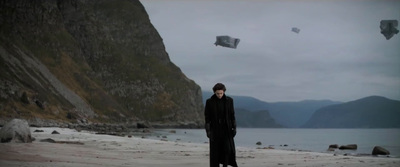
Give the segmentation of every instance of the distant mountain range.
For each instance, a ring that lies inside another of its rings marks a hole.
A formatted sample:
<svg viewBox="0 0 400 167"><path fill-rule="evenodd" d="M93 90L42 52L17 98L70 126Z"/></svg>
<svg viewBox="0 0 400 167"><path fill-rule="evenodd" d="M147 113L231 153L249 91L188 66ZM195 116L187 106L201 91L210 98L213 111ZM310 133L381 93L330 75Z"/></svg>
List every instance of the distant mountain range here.
<svg viewBox="0 0 400 167"><path fill-rule="evenodd" d="M279 128L283 127L283 126L275 122L275 121L271 116L267 110L254 111L250 111L240 108L239 109L235 109L235 114L238 127L255 128Z"/></svg>
<svg viewBox="0 0 400 167"><path fill-rule="evenodd" d="M327 100L307 100L296 102L280 102L268 103L252 97L244 96L236 96L227 94L234 99L236 113L236 118L238 122L238 126L245 127L270 127L307 128L381 128L400 127L400 109L399 105L400 101L391 100L380 96L372 96L349 102L342 102ZM203 92L203 102L214 93L210 92ZM340 122L345 121L346 123Z"/></svg>
<svg viewBox="0 0 400 167"><path fill-rule="evenodd" d="M284 102L268 103L270 104L267 109L268 109L272 117L279 123L287 127L291 128L295 128L299 127L308 121L314 112L319 108L335 104L339 104L343 102L338 102L327 100L302 100L304 101L294 102Z"/></svg>
<svg viewBox="0 0 400 167"><path fill-rule="evenodd" d="M358 100L352 101L346 103L328 106L320 109L315 112L307 123L301 127L308 128L400 128L400 101L393 100L378 96L370 96Z"/></svg>
<svg viewBox="0 0 400 167"><path fill-rule="evenodd" d="M235 114L238 128L239 127L243 127L268 128L273 128L284 127L284 126L276 123L274 119L275 118L272 118L268 110L266 110L268 103L264 102L252 97L242 96L235 96L227 95L234 99ZM211 92L204 92L203 90L202 94L203 100L203 104L205 104L207 99L211 97L214 94Z"/></svg>

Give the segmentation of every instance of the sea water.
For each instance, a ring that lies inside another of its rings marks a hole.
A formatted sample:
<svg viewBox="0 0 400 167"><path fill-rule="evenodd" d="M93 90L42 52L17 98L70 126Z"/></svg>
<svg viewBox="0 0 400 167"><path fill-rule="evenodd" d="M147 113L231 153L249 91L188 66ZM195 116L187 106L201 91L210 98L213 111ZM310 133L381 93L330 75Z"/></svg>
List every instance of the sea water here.
<svg viewBox="0 0 400 167"><path fill-rule="evenodd" d="M400 129L303 129L269 128L238 128L236 137L235 138L235 143L237 147L263 148L270 147L276 149L319 152L323 152L337 154L360 155L370 155L375 146L380 146L391 152L390 157L400 158ZM173 141L201 143L207 143L208 139L204 129L159 129L154 131L153 135L149 137L155 139L164 137L166 140ZM329 145L333 144L341 145L356 144L359 147L355 150L341 150L337 149L333 151L328 151ZM261 145L256 145L257 141L261 143Z"/></svg>

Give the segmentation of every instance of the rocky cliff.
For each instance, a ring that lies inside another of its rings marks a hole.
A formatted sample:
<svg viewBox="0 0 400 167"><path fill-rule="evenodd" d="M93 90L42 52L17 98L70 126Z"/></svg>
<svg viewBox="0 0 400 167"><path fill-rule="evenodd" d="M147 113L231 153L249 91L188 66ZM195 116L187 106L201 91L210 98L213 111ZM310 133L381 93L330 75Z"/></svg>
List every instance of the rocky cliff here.
<svg viewBox="0 0 400 167"><path fill-rule="evenodd" d="M167 53L161 37L151 23L145 9L138 0L24 0L0 0L0 119L19 118L25 118L29 120L53 120L65 122L102 122L125 123L144 121L162 123L193 123L198 125L202 124L203 116L203 107L200 87L193 81L187 78L176 65L171 62Z"/></svg>

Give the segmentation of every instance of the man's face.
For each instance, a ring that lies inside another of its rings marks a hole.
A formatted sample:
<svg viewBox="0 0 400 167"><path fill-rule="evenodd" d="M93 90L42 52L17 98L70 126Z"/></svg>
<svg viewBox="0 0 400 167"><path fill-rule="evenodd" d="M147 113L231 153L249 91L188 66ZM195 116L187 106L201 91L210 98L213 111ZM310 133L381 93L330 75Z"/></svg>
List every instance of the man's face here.
<svg viewBox="0 0 400 167"><path fill-rule="evenodd" d="M223 97L224 93L224 91L222 90L217 90L214 92L216 96L220 99Z"/></svg>

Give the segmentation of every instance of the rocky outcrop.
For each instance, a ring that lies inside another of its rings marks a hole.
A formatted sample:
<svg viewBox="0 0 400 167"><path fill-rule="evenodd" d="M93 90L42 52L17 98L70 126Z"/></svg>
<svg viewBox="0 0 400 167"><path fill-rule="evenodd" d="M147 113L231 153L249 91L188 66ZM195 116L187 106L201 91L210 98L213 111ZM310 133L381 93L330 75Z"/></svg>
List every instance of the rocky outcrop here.
<svg viewBox="0 0 400 167"><path fill-rule="evenodd" d="M329 145L329 148L335 149L339 148L338 144L333 144Z"/></svg>
<svg viewBox="0 0 400 167"><path fill-rule="evenodd" d="M92 122L115 122L128 124L142 121L159 122L166 124L179 122L201 124L203 119L203 106L201 98L201 89L196 83L185 76L179 68L169 58L161 37L151 23L145 9L138 0L103 0L89 1L79 0L53 1L39 0L35 1L23 0L0 0L0 67L0 118L19 118L49 120L55 120L59 122L85 123Z"/></svg>
<svg viewBox="0 0 400 167"><path fill-rule="evenodd" d="M357 149L357 145L355 144L350 144L346 145L342 145L338 148L341 150L356 150Z"/></svg>
<svg viewBox="0 0 400 167"><path fill-rule="evenodd" d="M380 146L376 146L373 148L372 155L390 155L390 152L384 148Z"/></svg>
<svg viewBox="0 0 400 167"><path fill-rule="evenodd" d="M0 135L1 143L11 142L24 143L30 143L32 142L31 131L30 133L30 128L27 121L26 120L18 119L14 119L4 125L0 130Z"/></svg>

